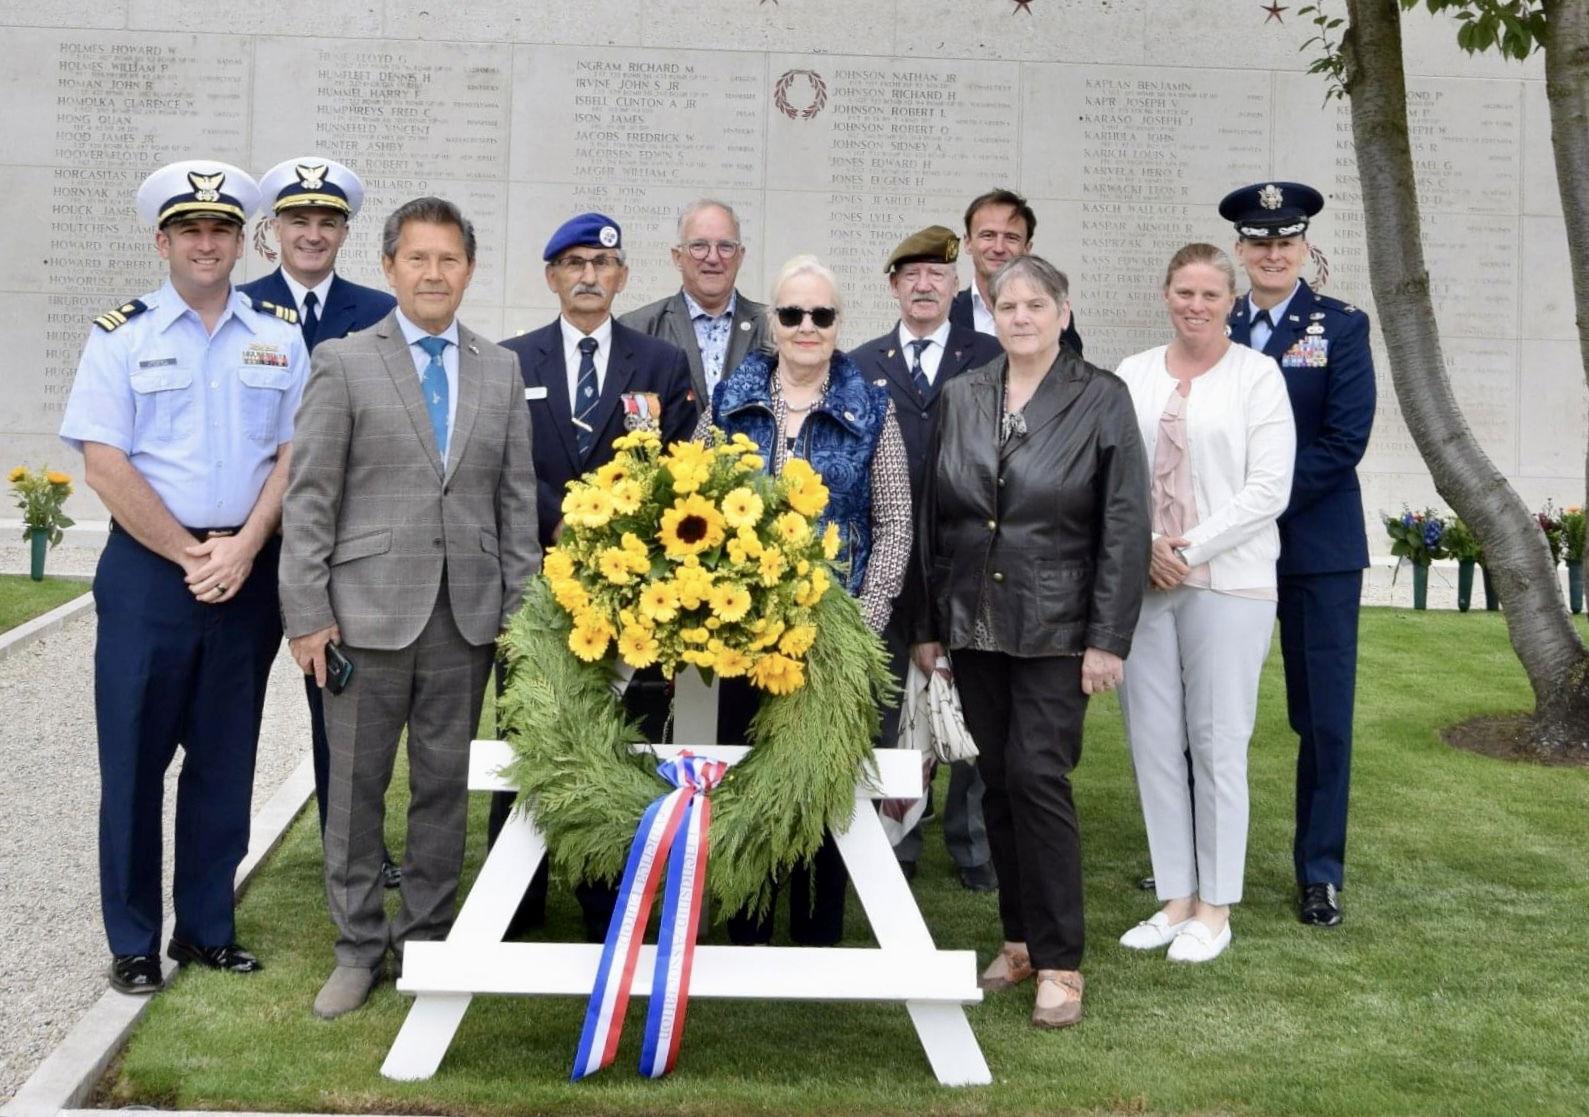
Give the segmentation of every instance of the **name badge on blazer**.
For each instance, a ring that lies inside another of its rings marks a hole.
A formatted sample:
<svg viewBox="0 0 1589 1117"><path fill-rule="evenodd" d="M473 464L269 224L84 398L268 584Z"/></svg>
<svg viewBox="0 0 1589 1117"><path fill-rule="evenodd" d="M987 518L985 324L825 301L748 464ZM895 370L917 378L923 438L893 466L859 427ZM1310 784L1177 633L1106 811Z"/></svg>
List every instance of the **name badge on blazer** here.
<svg viewBox="0 0 1589 1117"><path fill-rule="evenodd" d="M524 389L524 399L527 401L547 399L548 393L548 387L544 386L529 386Z"/></svg>
<svg viewBox="0 0 1589 1117"><path fill-rule="evenodd" d="M621 397L625 428L631 431L642 430L660 433L662 410L659 395L655 393L623 393Z"/></svg>

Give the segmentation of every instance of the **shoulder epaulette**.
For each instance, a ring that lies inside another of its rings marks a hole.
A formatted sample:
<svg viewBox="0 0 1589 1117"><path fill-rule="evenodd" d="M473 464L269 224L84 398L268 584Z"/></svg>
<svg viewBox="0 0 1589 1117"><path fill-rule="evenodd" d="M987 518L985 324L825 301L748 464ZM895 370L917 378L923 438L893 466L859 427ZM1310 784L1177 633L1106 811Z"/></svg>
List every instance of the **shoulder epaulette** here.
<svg viewBox="0 0 1589 1117"><path fill-rule="evenodd" d="M259 299L253 299L252 304L254 309L262 313L271 314L282 320L294 325L298 325L299 319L298 312L294 308L282 306L270 301Z"/></svg>
<svg viewBox="0 0 1589 1117"><path fill-rule="evenodd" d="M1326 306L1341 313L1350 314L1362 313L1355 305L1329 295L1315 294L1315 302Z"/></svg>
<svg viewBox="0 0 1589 1117"><path fill-rule="evenodd" d="M107 332L113 331L149 308L140 300L135 299L124 304L95 318L93 323Z"/></svg>

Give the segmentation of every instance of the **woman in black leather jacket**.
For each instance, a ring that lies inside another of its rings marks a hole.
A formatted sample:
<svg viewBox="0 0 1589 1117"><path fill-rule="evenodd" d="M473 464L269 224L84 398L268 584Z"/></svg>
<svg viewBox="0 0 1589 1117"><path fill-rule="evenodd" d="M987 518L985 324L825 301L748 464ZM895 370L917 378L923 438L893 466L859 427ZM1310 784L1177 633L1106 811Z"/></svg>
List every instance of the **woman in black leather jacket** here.
<svg viewBox="0 0 1589 1117"><path fill-rule="evenodd" d="M986 787L984 810L1000 892L1004 945L980 979L984 989L1003 989L1037 975L1033 1024L1060 1028L1081 1019L1083 928L1080 840L1069 775L1079 757L1087 697L1118 685L1145 589L1151 543L1146 464L1129 392L1117 378L1059 345L1069 314L1067 279L1047 261L1028 254L1009 262L990 283L998 335L1006 355L947 384L929 452L911 572L918 602L913 654L924 670L943 669L947 647Z"/></svg>

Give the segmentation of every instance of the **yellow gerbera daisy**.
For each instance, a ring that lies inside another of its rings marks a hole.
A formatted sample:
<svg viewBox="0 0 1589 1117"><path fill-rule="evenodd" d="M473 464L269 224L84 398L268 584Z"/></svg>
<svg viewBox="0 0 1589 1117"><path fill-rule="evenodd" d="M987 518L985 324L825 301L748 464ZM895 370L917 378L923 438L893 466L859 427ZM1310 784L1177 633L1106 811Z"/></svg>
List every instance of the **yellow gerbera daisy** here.
<svg viewBox="0 0 1589 1117"><path fill-rule="evenodd" d="M619 547L609 547L602 550L598 558L598 566L604 578L609 582L616 585L625 585L633 580L634 575L631 569L631 560L629 554Z"/></svg>
<svg viewBox="0 0 1589 1117"><path fill-rule="evenodd" d="M777 583L785 568L785 559L783 553L775 548L766 548L760 557L760 578L763 585L771 586Z"/></svg>
<svg viewBox="0 0 1589 1117"><path fill-rule="evenodd" d="M822 546L824 557L831 561L837 557L841 544L841 539L838 525L831 520L826 526L822 538Z"/></svg>
<svg viewBox="0 0 1589 1117"><path fill-rule="evenodd" d="M600 489L582 485L571 490L564 500L562 508L565 521L577 527L598 528L605 526L610 520L615 510L613 496Z"/></svg>
<svg viewBox="0 0 1589 1117"><path fill-rule="evenodd" d="M675 560L721 545L725 535L725 525L722 515L710 500L696 493L679 499L662 515L659 536L667 556Z"/></svg>
<svg viewBox="0 0 1589 1117"><path fill-rule="evenodd" d="M709 600L712 613L721 620L732 623L741 620L749 610L751 603L751 595L744 587L733 583L726 583L713 587Z"/></svg>
<svg viewBox="0 0 1589 1117"><path fill-rule="evenodd" d="M638 606L641 615L655 622L664 623L671 621L678 615L679 597L676 587L670 582L658 580L646 586L641 593Z"/></svg>
<svg viewBox="0 0 1589 1117"><path fill-rule="evenodd" d="M810 524L799 512L791 511L779 515L774 522L775 531L787 545L798 545L810 536Z"/></svg>
<svg viewBox="0 0 1589 1117"><path fill-rule="evenodd" d="M625 479L614 483L610 495L615 512L620 515L632 515L640 506L644 497L644 491L640 483L632 479Z"/></svg>
<svg viewBox="0 0 1589 1117"><path fill-rule="evenodd" d="M592 629L576 625L570 632L568 643L570 650L583 661L592 662L601 658L605 653L610 640L606 631Z"/></svg>
<svg viewBox="0 0 1589 1117"><path fill-rule="evenodd" d="M749 656L735 649L724 646L716 649L716 670L719 675L726 678L741 677L749 671L753 663Z"/></svg>
<svg viewBox="0 0 1589 1117"><path fill-rule="evenodd" d="M651 630L641 627L625 627L618 641L618 652L624 662L638 669L648 667L655 663L660 650L660 645Z"/></svg>
<svg viewBox="0 0 1589 1117"><path fill-rule="evenodd" d="M759 522L765 508L762 499L749 487L741 486L727 493L722 500L722 513L727 524L735 529L752 528Z"/></svg>

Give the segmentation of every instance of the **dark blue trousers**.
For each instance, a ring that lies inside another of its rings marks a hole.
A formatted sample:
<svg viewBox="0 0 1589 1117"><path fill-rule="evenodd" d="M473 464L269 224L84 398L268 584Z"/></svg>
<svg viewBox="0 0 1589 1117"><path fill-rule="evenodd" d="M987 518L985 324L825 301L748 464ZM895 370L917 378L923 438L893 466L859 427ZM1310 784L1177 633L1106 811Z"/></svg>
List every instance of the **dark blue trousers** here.
<svg viewBox="0 0 1589 1117"><path fill-rule="evenodd" d="M1300 738L1296 786L1296 824L1293 853L1296 878L1300 885L1327 883L1343 886L1356 671L1358 618L1362 581L1361 570L1319 574L1283 576L1279 579L1278 610L1290 725Z"/></svg>
<svg viewBox="0 0 1589 1117"><path fill-rule="evenodd" d="M174 859L175 938L199 947L222 946L234 942L233 889L235 871L247 850L255 754L269 671L283 637L277 592L278 539L260 551L250 576L233 600L221 605L198 604L184 582L182 569L118 531L110 535L93 581L99 628L95 653L95 697L101 782L99 853L102 912L112 954L157 954L162 920L162 781L179 745L186 751L178 783Z"/></svg>

